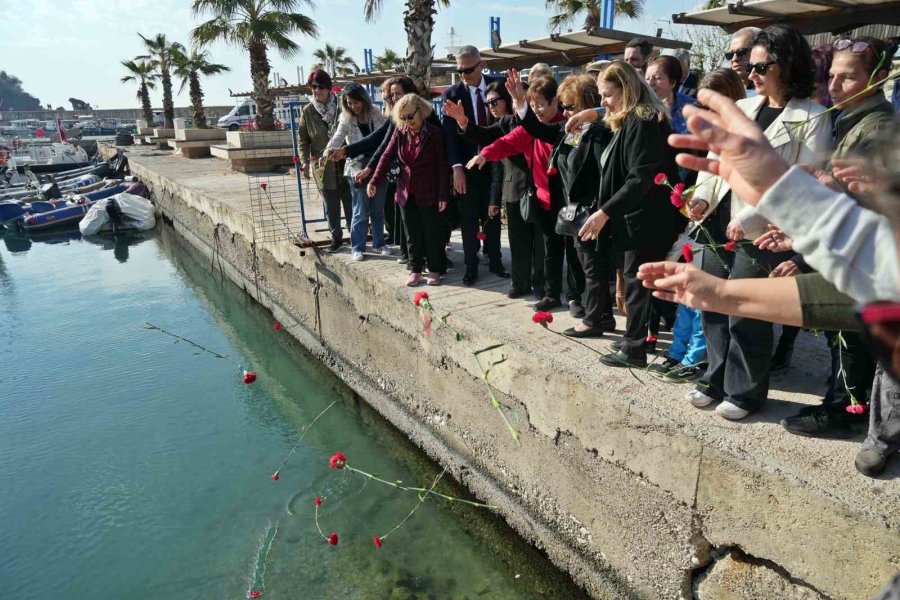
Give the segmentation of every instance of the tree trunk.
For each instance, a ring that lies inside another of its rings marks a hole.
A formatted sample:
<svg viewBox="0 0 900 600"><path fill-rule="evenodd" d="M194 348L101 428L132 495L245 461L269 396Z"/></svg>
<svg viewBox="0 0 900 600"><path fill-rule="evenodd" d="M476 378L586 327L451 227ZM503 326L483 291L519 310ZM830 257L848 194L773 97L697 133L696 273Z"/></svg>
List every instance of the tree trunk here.
<svg viewBox="0 0 900 600"><path fill-rule="evenodd" d="M200 85L198 73L194 71L189 74L189 90L193 111L193 128L207 128L206 116L203 106L203 93Z"/></svg>
<svg viewBox="0 0 900 600"><path fill-rule="evenodd" d="M257 43L251 43L248 48L250 56L250 69L254 92L253 98L257 106L257 114L256 118L258 131L275 131L274 108L274 103L269 86L270 65L267 56L266 45Z"/></svg>
<svg viewBox="0 0 900 600"><path fill-rule="evenodd" d="M434 25L435 4L434 0L407 0L407 7L404 13L404 26L407 33L408 42L407 55L407 75L411 78L420 94L427 98L431 98L429 93L434 47L431 42Z"/></svg>
<svg viewBox="0 0 900 600"><path fill-rule="evenodd" d="M163 102L164 128L172 129L174 126L174 107L172 95L172 85L170 72L167 66L161 69L162 91L163 89Z"/></svg>
<svg viewBox="0 0 900 600"><path fill-rule="evenodd" d="M148 127L152 127L154 125L153 120L153 113L148 89L146 83L142 81L140 87L139 94L143 115Z"/></svg>

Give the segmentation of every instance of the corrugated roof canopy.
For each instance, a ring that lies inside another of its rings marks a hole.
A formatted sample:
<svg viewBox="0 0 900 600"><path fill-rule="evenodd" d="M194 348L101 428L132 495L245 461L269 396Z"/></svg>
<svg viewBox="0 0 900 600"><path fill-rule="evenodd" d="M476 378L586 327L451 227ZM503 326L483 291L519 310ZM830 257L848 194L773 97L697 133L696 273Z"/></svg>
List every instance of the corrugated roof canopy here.
<svg viewBox="0 0 900 600"><path fill-rule="evenodd" d="M900 25L900 1L866 0L738 0L723 7L686 13L674 14L672 19L674 23L719 26L730 32L749 26L764 27L781 21L795 27L805 34L811 34L829 31L840 33L868 24Z"/></svg>

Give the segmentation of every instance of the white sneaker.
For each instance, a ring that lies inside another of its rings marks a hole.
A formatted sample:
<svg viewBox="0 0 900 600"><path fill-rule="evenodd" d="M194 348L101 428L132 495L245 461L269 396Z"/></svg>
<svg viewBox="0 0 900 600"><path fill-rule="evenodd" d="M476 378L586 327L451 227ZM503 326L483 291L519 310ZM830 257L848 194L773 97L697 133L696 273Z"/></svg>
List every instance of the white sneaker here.
<svg viewBox="0 0 900 600"><path fill-rule="evenodd" d="M730 420L740 420L750 414L749 411L745 410L727 400L719 404L716 409L716 413L717 413L724 418Z"/></svg>
<svg viewBox="0 0 900 600"><path fill-rule="evenodd" d="M376 249L376 252L380 253L383 256L393 256L394 252L391 248L387 246L384 246L379 249Z"/></svg>
<svg viewBox="0 0 900 600"><path fill-rule="evenodd" d="M699 390L695 389L687 393L685 397L694 407L701 408L705 407L714 402L714 399L705 394Z"/></svg>
<svg viewBox="0 0 900 600"><path fill-rule="evenodd" d="M365 260L364 259L364 255L362 252L354 251L352 253L352 260L357 262Z"/></svg>

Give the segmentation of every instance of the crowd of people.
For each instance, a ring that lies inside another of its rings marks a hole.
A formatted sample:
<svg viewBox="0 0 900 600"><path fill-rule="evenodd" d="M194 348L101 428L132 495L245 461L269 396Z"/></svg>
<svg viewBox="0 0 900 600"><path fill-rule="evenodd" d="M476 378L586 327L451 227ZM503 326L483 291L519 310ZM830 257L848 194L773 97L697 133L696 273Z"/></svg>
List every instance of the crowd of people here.
<svg viewBox="0 0 900 600"><path fill-rule="evenodd" d="M599 60L558 82L547 65L535 65L524 80L513 68L502 79L487 76L477 47L463 46L456 55L458 82L444 91L442 120L406 76L392 77L383 84L384 113L376 109L362 85L349 84L337 98L328 73L315 69L308 78L315 100L303 109L298 131L304 176L314 177L322 190L331 236L330 253L343 245L341 209L347 222L353 260L364 260L370 231L375 253L394 255L410 270L406 285L439 285L452 264L448 257L451 230L461 230L464 286L476 285L483 256L493 277L510 278L509 299L533 297L535 312L566 307L577 322L563 334L575 338L597 338L616 329L615 313L626 317L624 333L599 360L609 367L649 368L661 377L696 383L684 400L701 409L715 403L717 415L736 422L764 407L772 371L787 368L801 327L823 331L831 352L830 376L823 401L781 421L786 431L803 436L847 438L868 427L868 436L855 460L859 472L876 477L900 447L897 247L883 211L889 210L900 233L899 202L891 183L898 166L898 125L882 85L889 79L896 44L871 37L843 39L813 49L797 30L778 24L766 29L744 28L733 35L720 67L708 73L691 72L689 54L683 50L656 52L645 39L629 41L622 60ZM648 363L661 327L671 328L673 341L665 356ZM501 254L501 215L508 226L510 273ZM852 317L857 303L868 303L860 320ZM773 322L783 325L776 344Z"/></svg>

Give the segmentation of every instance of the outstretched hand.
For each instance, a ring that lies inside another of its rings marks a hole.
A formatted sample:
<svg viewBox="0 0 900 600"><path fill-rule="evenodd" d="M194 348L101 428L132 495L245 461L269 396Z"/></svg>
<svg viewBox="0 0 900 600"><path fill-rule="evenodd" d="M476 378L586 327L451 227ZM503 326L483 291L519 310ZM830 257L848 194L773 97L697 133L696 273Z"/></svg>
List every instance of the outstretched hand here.
<svg viewBox="0 0 900 600"><path fill-rule="evenodd" d="M586 124L596 122L599 118L599 114L596 109L591 108L579 112L571 116L566 123L565 127L566 133L571 133L579 129Z"/></svg>
<svg viewBox="0 0 900 600"><path fill-rule="evenodd" d="M669 144L677 148L715 152L720 157L716 159L684 153L679 154L676 159L679 165L692 170L709 172L720 176L728 182L734 192L747 202L755 206L767 190L789 169L789 165L777 154L755 122L742 112L732 100L712 90L705 89L698 92L698 100L710 109L705 110L692 106L685 106L684 113L691 135L669 135Z"/></svg>
<svg viewBox="0 0 900 600"><path fill-rule="evenodd" d="M447 100L444 104L443 110L445 115L448 116L456 121L459 127L464 129L467 124L468 120L461 102L455 102L451 100Z"/></svg>
<svg viewBox="0 0 900 600"><path fill-rule="evenodd" d="M471 170L477 167L480 171L486 163L486 159L483 155L479 154L473 157L466 165L466 169Z"/></svg>
<svg viewBox="0 0 900 600"><path fill-rule="evenodd" d="M767 250L773 252L784 252L793 250L793 240L780 229L770 224L767 226L768 230L752 242L761 250Z"/></svg>
<svg viewBox="0 0 900 600"><path fill-rule="evenodd" d="M719 303L721 296L720 286L725 280L706 273L691 264L667 261L663 262L647 263L640 266L637 275L638 279L642 281L644 286L653 290L653 296L660 299L685 305L689 307L705 311L715 309Z"/></svg>

